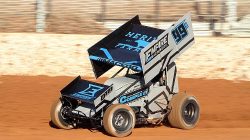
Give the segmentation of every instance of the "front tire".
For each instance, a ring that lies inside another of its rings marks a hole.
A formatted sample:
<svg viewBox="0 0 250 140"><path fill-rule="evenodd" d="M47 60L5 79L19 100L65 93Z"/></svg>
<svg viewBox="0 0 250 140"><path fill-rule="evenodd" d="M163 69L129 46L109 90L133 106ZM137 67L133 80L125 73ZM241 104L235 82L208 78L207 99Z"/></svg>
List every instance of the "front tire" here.
<svg viewBox="0 0 250 140"><path fill-rule="evenodd" d="M179 93L175 95L174 94L172 99L169 105L171 109L171 111L169 115L168 116L168 120L171 125L172 126L177 128L186 129L190 129L194 128L197 124L199 120L200 116L200 109L199 104L195 97L193 96L188 96L187 94L181 93Z"/></svg>
<svg viewBox="0 0 250 140"><path fill-rule="evenodd" d="M57 100L52 104L51 109L50 115L51 119L51 120L53 123L54 124L59 128L64 129L72 129L73 127L73 125L71 125L65 121L68 119L64 117L63 114L63 109L68 106L63 106L63 105L60 99L59 99Z"/></svg>
<svg viewBox="0 0 250 140"><path fill-rule="evenodd" d="M107 108L107 109L104 114L103 120L103 124L104 128L108 134L109 134L116 137L123 137L127 136L132 133L132 129L134 128L135 124L135 114L133 110L128 105L120 104L114 104Z"/></svg>

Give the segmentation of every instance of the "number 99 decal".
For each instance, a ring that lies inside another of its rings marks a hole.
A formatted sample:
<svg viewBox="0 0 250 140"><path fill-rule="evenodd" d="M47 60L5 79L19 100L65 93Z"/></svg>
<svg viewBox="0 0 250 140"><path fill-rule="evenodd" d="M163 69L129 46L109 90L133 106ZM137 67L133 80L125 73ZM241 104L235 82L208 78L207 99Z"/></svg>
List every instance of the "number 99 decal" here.
<svg viewBox="0 0 250 140"><path fill-rule="evenodd" d="M183 40L188 34L187 27L188 29L188 24L184 21L182 22L178 25L176 25L178 26L171 31L173 32L171 32L174 39L176 43L176 44L180 44L178 43Z"/></svg>

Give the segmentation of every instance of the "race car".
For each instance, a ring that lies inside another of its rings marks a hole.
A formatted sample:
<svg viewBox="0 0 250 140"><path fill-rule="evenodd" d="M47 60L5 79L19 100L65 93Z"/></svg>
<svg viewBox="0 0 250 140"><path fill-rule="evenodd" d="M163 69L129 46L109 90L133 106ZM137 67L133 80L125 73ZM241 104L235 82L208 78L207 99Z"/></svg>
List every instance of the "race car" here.
<svg viewBox="0 0 250 140"><path fill-rule="evenodd" d="M158 125L167 122L173 127L184 129L192 129L197 125L200 115L200 109L199 104L196 98L185 93L179 93L176 63L174 61L177 57L194 44L194 38L191 21L191 16L189 12L166 30L159 29L142 25L137 15L88 49L89 58L96 78L98 78L115 66L121 68L102 84L82 79L79 75L72 82L62 89L60 98L52 105L50 114L52 122L59 128L68 129L83 127L100 128L104 128L109 135L117 137L124 137L130 135L135 125Z"/></svg>

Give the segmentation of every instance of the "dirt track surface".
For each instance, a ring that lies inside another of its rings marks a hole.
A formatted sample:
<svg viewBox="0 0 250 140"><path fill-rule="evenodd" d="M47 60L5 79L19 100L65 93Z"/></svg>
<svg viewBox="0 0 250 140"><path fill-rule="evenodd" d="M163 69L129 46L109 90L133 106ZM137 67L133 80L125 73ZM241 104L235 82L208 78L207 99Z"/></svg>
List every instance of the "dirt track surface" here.
<svg viewBox="0 0 250 140"><path fill-rule="evenodd" d="M75 140L100 139L102 140L115 138L108 136L104 133L98 131L94 133L86 129L63 130L50 127L49 123L50 119L49 115L51 103L59 97L59 90L63 88L68 83L74 78L72 77L58 77L36 76L0 76L0 140L12 140L21 139L30 140L54 139L66 140L70 139ZM202 139L207 140L216 140L220 139L225 140L231 140L235 139L246 140L250 140L250 82L243 81L235 83L235 82L224 80L185 79L179 79L180 89L196 96L200 102L201 108L201 117L198 127L192 130L183 130L162 126L154 128L136 128L130 136L124 139L171 139L175 140L180 139L187 139L198 140ZM103 79L98 81L101 82L105 80Z"/></svg>

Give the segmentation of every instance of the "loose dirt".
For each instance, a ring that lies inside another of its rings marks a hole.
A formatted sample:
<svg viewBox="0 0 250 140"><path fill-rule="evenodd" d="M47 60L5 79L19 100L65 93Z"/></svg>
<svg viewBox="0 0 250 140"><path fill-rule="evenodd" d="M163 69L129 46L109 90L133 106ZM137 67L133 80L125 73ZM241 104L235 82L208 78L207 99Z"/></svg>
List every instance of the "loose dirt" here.
<svg viewBox="0 0 250 140"><path fill-rule="evenodd" d="M30 140L52 140L56 139L65 140L72 139L76 140L80 139L89 140L98 139L102 140L115 138L106 135L103 131L91 132L86 129L81 129L65 130L53 128L49 125L50 120L49 113L52 102L58 98L60 90L75 77L59 77L37 76L0 76L0 139L5 140L12 140L21 139ZM197 128L190 130L184 130L163 126L152 128L145 127L141 128L135 128L132 134L124 139L152 139L167 139L178 140L187 139L198 140L202 139L207 140L234 140L238 139L243 140L250 140L250 82L246 81L239 81L235 82L226 80L185 79L181 78L179 81L181 92L185 91L189 94L195 95L199 100L201 108L201 118ZM102 82L106 79L103 78L98 81ZM85 78L89 80L94 78Z"/></svg>

